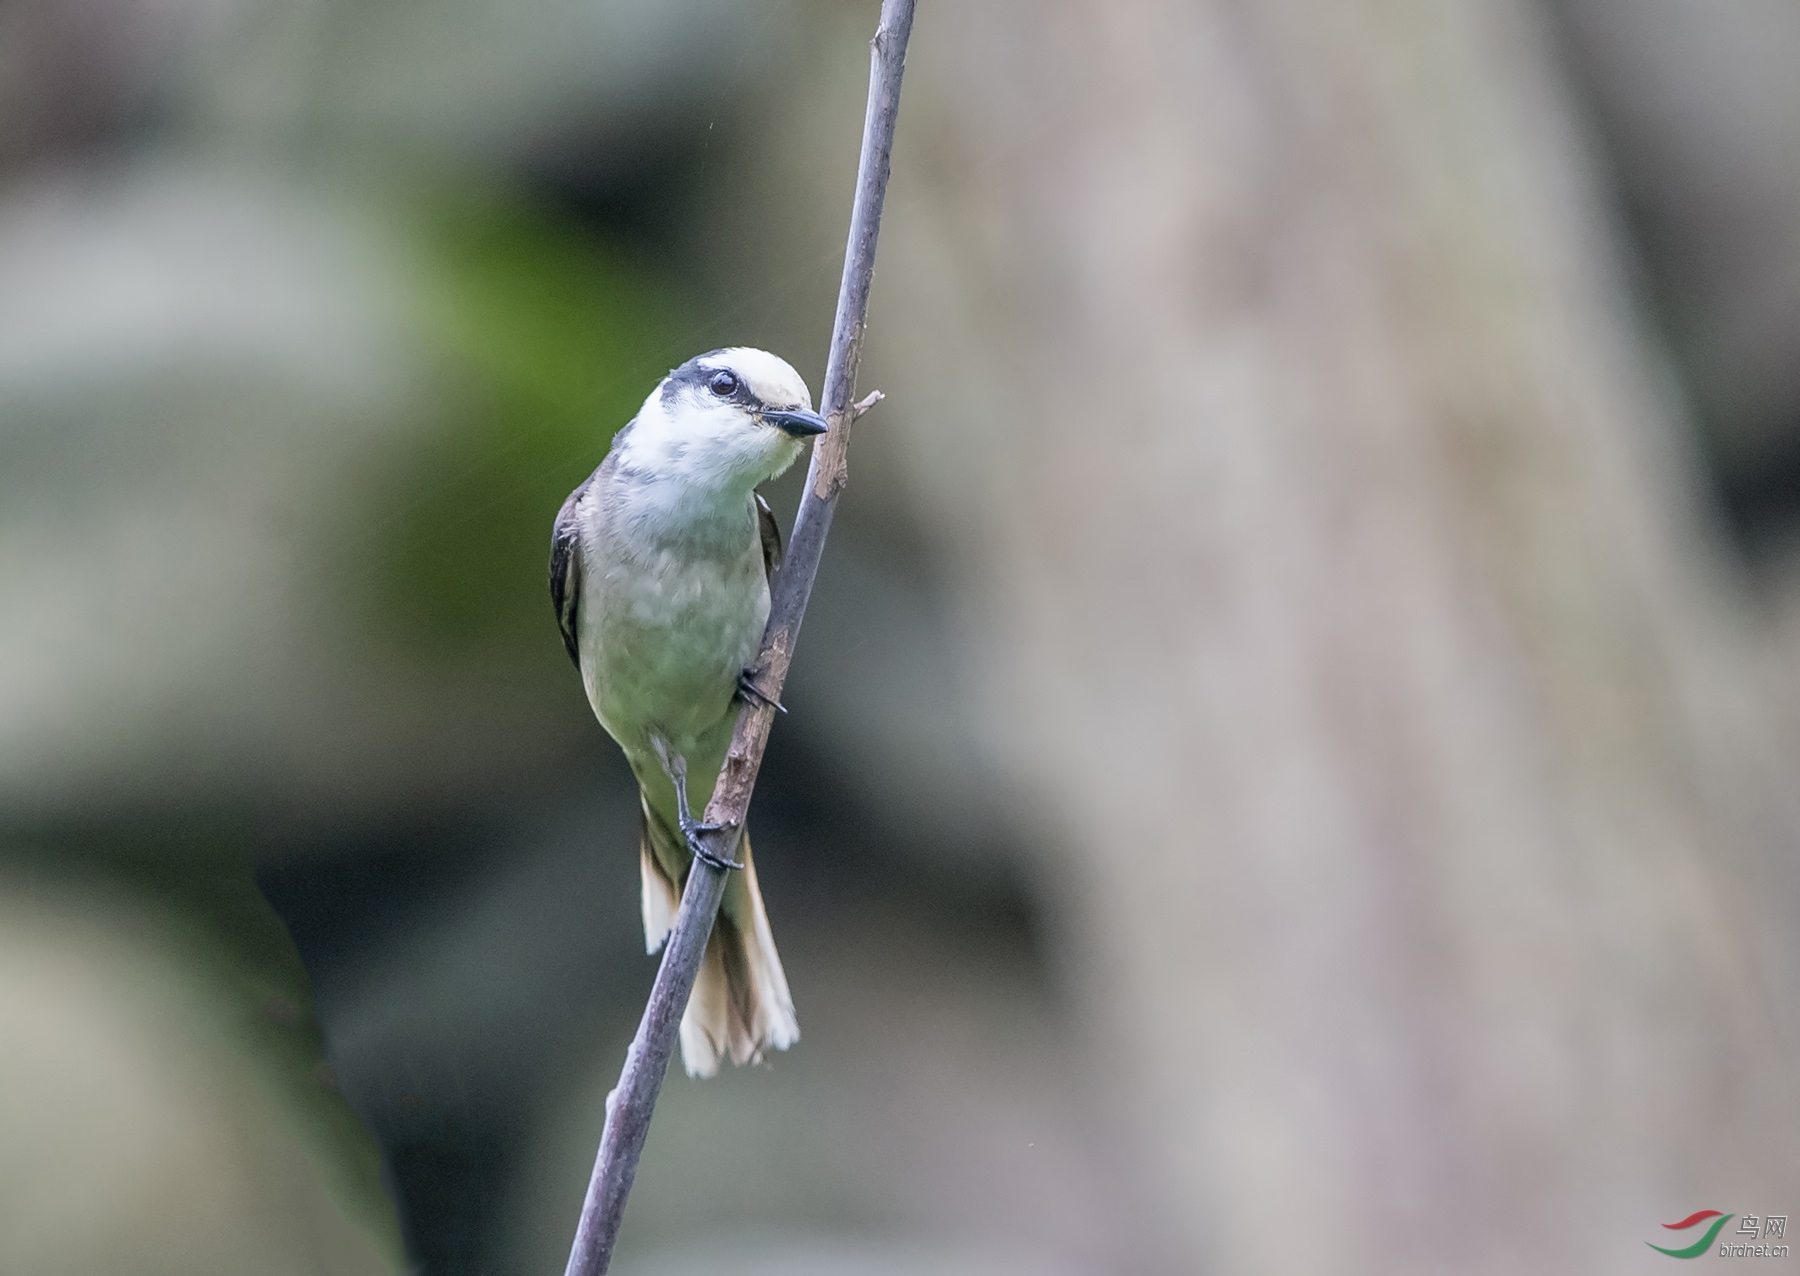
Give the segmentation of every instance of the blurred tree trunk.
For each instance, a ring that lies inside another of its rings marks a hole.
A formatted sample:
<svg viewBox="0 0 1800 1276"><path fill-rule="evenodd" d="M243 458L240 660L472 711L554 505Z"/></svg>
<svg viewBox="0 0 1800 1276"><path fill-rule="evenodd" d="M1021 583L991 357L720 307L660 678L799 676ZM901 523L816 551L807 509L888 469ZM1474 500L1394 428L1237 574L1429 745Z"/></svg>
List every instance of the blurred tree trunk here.
<svg viewBox="0 0 1800 1276"><path fill-rule="evenodd" d="M1799 1207L1790 1003L1787 746L1750 607L1700 508L1681 416L1637 321L1581 138L1533 7L1490 0L1005 5L977 0L923 14L912 63L866 383L938 387L881 426L952 566L974 640L992 752L1041 840L1074 945L1078 990L1161 1232L1137 1265L1212 1272L1638 1271L1661 1224L1702 1208L1777 1214Z"/></svg>

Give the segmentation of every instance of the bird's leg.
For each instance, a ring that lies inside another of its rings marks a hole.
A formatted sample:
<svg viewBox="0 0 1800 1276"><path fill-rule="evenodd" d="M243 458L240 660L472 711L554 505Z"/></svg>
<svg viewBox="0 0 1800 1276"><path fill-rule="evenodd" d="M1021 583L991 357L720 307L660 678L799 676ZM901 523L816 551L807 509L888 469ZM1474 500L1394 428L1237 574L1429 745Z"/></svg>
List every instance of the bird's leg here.
<svg viewBox="0 0 1800 1276"><path fill-rule="evenodd" d="M725 830L728 826L700 823L692 818L687 797L687 768L684 756L660 738L653 738L653 745L663 768L673 785L676 797L678 824L691 855L696 859L722 870L743 869L743 864L715 853L705 843L704 836Z"/></svg>
<svg viewBox="0 0 1800 1276"><path fill-rule="evenodd" d="M766 695L757 685L756 681L762 671L754 667L748 667L740 671L736 685L738 695L749 703L769 707L783 714L787 713L787 708L777 700Z"/></svg>

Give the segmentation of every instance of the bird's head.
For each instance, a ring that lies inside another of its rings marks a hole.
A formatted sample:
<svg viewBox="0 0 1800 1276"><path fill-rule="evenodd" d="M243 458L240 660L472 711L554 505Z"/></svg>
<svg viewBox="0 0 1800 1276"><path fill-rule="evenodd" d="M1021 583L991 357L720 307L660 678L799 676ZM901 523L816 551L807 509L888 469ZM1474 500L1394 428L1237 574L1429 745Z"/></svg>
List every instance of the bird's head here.
<svg viewBox="0 0 1800 1276"><path fill-rule="evenodd" d="M631 431L629 446L633 463L660 475L711 488L751 486L783 473L801 453L804 439L827 430L827 422L813 411L807 385L785 360L758 349L739 347L700 354L672 371L648 397Z"/></svg>

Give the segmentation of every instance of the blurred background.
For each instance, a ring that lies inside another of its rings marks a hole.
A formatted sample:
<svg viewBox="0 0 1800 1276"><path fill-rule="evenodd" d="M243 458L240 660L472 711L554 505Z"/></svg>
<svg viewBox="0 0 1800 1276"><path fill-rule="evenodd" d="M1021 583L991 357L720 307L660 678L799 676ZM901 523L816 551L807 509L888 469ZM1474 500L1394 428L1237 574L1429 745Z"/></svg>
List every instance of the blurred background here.
<svg viewBox="0 0 1800 1276"><path fill-rule="evenodd" d="M620 1242L620 1273L1577 1273L1657 1271L1660 1225L1696 1211L1800 1212L1794 1092L1800 889L1800 11L1787 0L1052 0L1033 6L924 3L911 53L861 386L889 396L865 421L753 812L762 883L806 1035L766 1067L666 1087ZM615 1076L653 973L638 923L635 797L562 652L544 582L551 517L668 367L720 344L772 348L820 383L861 125L875 0L11 0L0 9L0 1270L8 1274L560 1272ZM794 474L769 493L785 524L797 500Z"/></svg>

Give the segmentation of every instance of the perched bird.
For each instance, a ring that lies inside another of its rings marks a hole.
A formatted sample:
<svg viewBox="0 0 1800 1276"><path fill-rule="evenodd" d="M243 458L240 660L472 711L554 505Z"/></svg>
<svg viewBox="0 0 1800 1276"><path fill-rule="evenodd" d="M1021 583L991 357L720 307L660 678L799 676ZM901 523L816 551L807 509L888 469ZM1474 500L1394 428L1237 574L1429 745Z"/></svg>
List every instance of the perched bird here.
<svg viewBox="0 0 1800 1276"><path fill-rule="evenodd" d="M558 621L596 717L625 753L640 785L642 910L648 952L659 951L673 925L693 856L711 856L696 839L691 811L704 810L733 734L739 696L762 700L752 668L770 609L769 582L780 556L780 531L755 486L788 470L808 438L827 430L801 377L783 359L753 348L732 348L701 354L670 372L616 436L602 465L564 502L553 527L550 586ZM680 1027L681 1047L688 1074L711 1076L724 1056L741 1065L799 1040L792 1000L764 909L747 835L740 832L721 909Z"/></svg>

